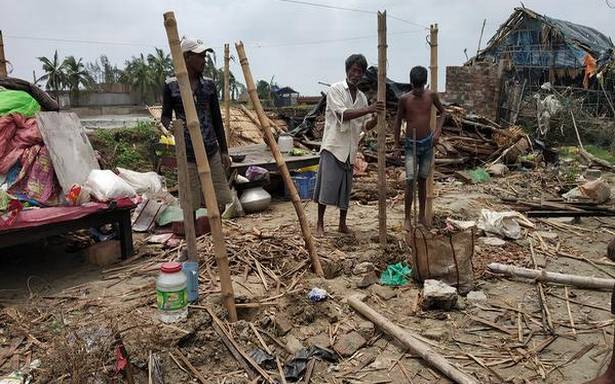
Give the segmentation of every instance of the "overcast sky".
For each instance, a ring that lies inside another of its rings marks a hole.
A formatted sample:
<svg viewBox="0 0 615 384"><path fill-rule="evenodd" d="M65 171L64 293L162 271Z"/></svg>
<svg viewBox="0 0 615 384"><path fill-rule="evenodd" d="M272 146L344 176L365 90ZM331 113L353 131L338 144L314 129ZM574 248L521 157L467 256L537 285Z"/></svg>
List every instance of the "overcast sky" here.
<svg viewBox="0 0 615 384"><path fill-rule="evenodd" d="M1 0L0 27L4 35L6 57L13 65L13 76L31 80L33 69L39 77L43 74L36 56L52 56L56 48L61 57L72 55L90 62L103 53L121 68L126 59L141 52L148 53L155 47L168 48L162 17L163 11L174 10L177 18L180 34L199 37L218 52L218 66L223 64L223 43L243 40L255 79L274 79L281 86L289 85L305 95L314 95L324 88L317 81L332 82L344 79L344 60L350 53L364 53L370 64L377 64L377 30L375 14L328 9L277 0L69 0L40 1L28 0ZM465 61L464 47L470 56L476 51L482 20L487 19L484 44L520 2L507 0L443 0L433 1L401 0L306 0L317 3L370 11L386 9L390 16L388 20L388 77L398 81L407 81L407 72L413 65L429 65L429 50L425 40L429 23L439 23L440 89L444 88L444 66L459 65ZM591 26L610 36L615 37L615 10L608 7L605 0L524 0L525 6L543 14ZM231 69L243 83L238 63L231 63ZM232 56L236 54L232 44ZM609 2L615 7L615 0Z"/></svg>

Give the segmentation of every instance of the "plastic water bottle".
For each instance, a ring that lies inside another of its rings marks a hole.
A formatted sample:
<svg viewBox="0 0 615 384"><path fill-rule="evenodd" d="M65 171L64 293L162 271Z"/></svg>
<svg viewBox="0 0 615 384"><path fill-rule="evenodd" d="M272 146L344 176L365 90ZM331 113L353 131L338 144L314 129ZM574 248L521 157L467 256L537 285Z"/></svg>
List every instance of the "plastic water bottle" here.
<svg viewBox="0 0 615 384"><path fill-rule="evenodd" d="M182 271L182 267L180 263L171 262L162 264L159 276L156 282L157 304L159 311L160 320L165 323L172 323L183 320L187 318L188 308L187 277Z"/></svg>

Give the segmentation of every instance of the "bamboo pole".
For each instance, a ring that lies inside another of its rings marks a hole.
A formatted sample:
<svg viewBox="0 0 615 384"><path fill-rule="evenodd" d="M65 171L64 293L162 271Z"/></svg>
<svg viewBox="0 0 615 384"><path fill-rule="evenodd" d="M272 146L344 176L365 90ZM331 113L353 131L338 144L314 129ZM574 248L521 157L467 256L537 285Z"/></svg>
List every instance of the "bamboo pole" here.
<svg viewBox="0 0 615 384"><path fill-rule="evenodd" d="M224 47L224 91L223 89L224 98L225 122L224 120L226 138L226 142L230 145L230 134L231 130L230 119L230 91L229 78L230 74L229 70L230 56L230 51L229 44L225 42Z"/></svg>
<svg viewBox="0 0 615 384"><path fill-rule="evenodd" d="M195 154L200 181L206 203L211 231L214 244L215 257L219 273L223 301L232 322L237 321L237 317L230 271L227 255L221 219L204 144L197 115L187 70L181 49L177 25L174 12L165 12L164 17L164 23L166 31L178 82L189 131Z"/></svg>
<svg viewBox="0 0 615 384"><path fill-rule="evenodd" d="M347 299L350 306L388 334L399 340L412 354L417 355L444 374L450 379L457 383L464 384L479 384L476 380L453 366L448 360L438 353L430 348L430 346L420 340L415 334L396 325L364 303L356 296Z"/></svg>
<svg viewBox="0 0 615 384"><path fill-rule="evenodd" d="M377 101L385 103L385 109L378 113L377 119L378 129L378 179L379 201L379 236L380 246L384 248L387 243L387 231L386 208L387 191L386 178L386 161L385 157L386 151L386 76L387 54L387 42L386 11L382 12L378 12L377 18L378 22L378 80Z"/></svg>
<svg viewBox="0 0 615 384"><path fill-rule="evenodd" d="M615 279L611 279L590 277L568 274L564 274L535 269L531 269L496 263L492 263L488 265L488 270L493 273L503 274L504 275L529 279L535 279L539 281L555 283L583 288L594 289L606 289L611 290L615 285Z"/></svg>
<svg viewBox="0 0 615 384"><path fill-rule="evenodd" d="M434 24L430 26L430 88L432 92L438 92L438 24ZM433 209L434 189L433 172L436 161L433 161L428 177L426 189L426 202L425 211L426 221L428 225L431 225L433 221ZM432 106L430 126L433 133L437 127L436 111L435 106ZM434 155L434 160L435 160L435 153Z"/></svg>
<svg viewBox="0 0 615 384"><path fill-rule="evenodd" d="M188 253L188 259L193 262L198 262L198 258L195 225L194 221L195 217L192 209L192 205L187 165L186 148L184 132L184 122L180 119L172 121L173 135L174 133L179 189L180 204L183 212L184 226L184 230Z"/></svg>
<svg viewBox="0 0 615 384"><path fill-rule="evenodd" d="M265 140L269 147L276 161L280 173L289 193L297 215L307 250L310 256L313 272L320 277L324 276L319 257L316 251L310 228L294 183L292 180L285 161L279 149L271 131L271 125L265 114L257 94L256 89L242 41L235 43L246 83L247 90L260 122L260 126L264 133Z"/></svg>
<svg viewBox="0 0 615 384"><path fill-rule="evenodd" d="M0 29L0 79L5 78L8 76L7 67L7 62L5 56L3 39L2 32Z"/></svg>

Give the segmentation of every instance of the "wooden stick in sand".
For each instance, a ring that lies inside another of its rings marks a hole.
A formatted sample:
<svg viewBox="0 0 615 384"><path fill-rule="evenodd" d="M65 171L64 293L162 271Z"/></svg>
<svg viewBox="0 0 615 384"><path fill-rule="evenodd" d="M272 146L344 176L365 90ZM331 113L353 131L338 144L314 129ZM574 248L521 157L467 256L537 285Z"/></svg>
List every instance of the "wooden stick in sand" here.
<svg viewBox="0 0 615 384"><path fill-rule="evenodd" d="M567 274L558 273L535 269L531 269L496 263L492 263L488 265L488 270L493 273L501 274L509 276L530 279L535 279L539 281L546 282L556 283L564 285L574 286L580 288L597 289L612 290L615 285L615 279L598 278Z"/></svg>
<svg viewBox="0 0 615 384"><path fill-rule="evenodd" d="M172 121L172 127L175 140L175 146L177 166L179 190L180 203L183 213L185 238L187 243L188 259L195 262L198 261L197 245L194 218L194 214L192 210L192 204L187 165L186 148L184 132L184 122L180 119Z"/></svg>
<svg viewBox="0 0 615 384"><path fill-rule="evenodd" d="M405 330L393 323L361 301L359 297L352 296L347 299L350 306L388 334L399 340L411 353L419 356L432 366L436 368L450 379L459 384L479 384L476 380L453 366L448 360L438 353L434 351L426 344L418 339L412 332Z"/></svg>
<svg viewBox="0 0 615 384"><path fill-rule="evenodd" d="M2 31L0 29L0 79L6 78L8 74L7 67L7 62L5 56L3 39L2 35Z"/></svg>
<svg viewBox="0 0 615 384"><path fill-rule="evenodd" d="M379 202L379 236L380 246L384 248L387 242L387 230L386 207L387 192L386 175L386 162L385 158L386 146L386 106L384 110L377 115L378 137L378 180ZM387 44L386 11L384 12L378 12L377 18L378 22L378 79L377 100L386 104L386 84Z"/></svg>
<svg viewBox="0 0 615 384"><path fill-rule="evenodd" d="M205 198L214 246L215 257L219 272L223 302L228 312L231 321L237 321L237 315L229 265L219 209L212 180L211 173L194 101L186 66L181 49L179 36L174 12L165 12L164 17L164 22L179 87L188 127L195 154L199 177Z"/></svg>
<svg viewBox="0 0 615 384"><path fill-rule="evenodd" d="M314 242L308 222L295 185L292 180L285 161L279 149L271 131L271 125L265 114L264 110L258 97L254 81L250 69L243 44L242 42L237 42L236 47L246 83L247 90L260 122L260 126L264 133L266 142L275 159L280 173L287 189L288 190L298 218L305 244L311 260L312 268L315 274L321 277L324 275L320 260L315 248Z"/></svg>
<svg viewBox="0 0 615 384"><path fill-rule="evenodd" d="M432 92L438 92L438 24L430 25L430 38L429 42L430 46L430 88ZM431 225L433 221L433 207L434 191L433 170L436 162L432 160L432 166L430 170L426 188L425 217L427 224ZM437 126L436 111L435 107L433 105L430 126L433 133ZM435 153L434 155L434 159L435 161Z"/></svg>

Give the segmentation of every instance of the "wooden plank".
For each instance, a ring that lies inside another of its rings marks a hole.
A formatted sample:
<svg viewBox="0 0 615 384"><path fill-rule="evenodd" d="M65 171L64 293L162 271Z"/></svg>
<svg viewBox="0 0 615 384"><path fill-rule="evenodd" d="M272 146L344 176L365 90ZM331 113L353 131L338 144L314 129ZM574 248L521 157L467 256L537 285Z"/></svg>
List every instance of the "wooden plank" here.
<svg viewBox="0 0 615 384"><path fill-rule="evenodd" d="M64 193L68 193L73 184L84 185L91 170L100 169L92 147L77 115L71 112L41 112L36 115L38 127L51 158L56 175Z"/></svg>

